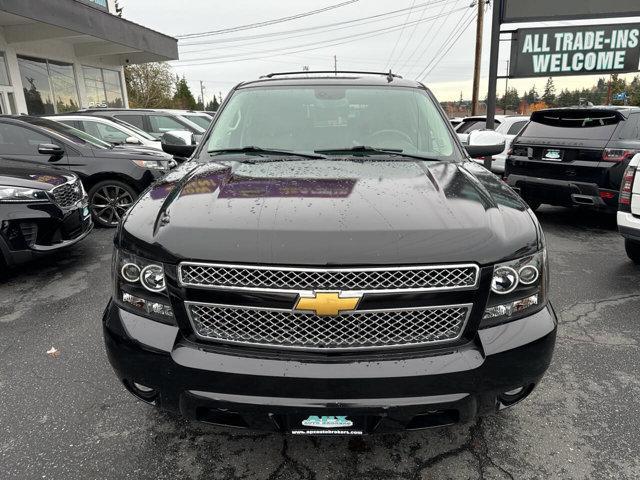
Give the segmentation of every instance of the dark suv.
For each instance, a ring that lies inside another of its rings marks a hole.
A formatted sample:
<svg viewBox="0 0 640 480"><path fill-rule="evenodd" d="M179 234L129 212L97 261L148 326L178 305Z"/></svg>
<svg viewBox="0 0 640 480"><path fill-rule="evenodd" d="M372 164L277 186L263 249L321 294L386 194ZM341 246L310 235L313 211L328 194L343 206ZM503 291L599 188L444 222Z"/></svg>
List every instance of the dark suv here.
<svg viewBox="0 0 640 480"><path fill-rule="evenodd" d="M113 296L104 313L104 336L109 360L122 384L139 399L202 422L296 434L347 435L417 429L468 421L479 414L498 411L526 398L541 379L551 360L556 334L556 318L547 298L547 262L544 235L533 213L511 189L484 168L472 162L460 144L434 96L422 84L393 76L304 72L300 75L271 76L235 87L219 111L210 130L189 161L173 170L143 195L124 218L115 237ZM470 134L468 151L475 156L494 155L505 147L498 133L484 131Z"/></svg>
<svg viewBox="0 0 640 480"><path fill-rule="evenodd" d="M565 206L587 206L613 212L617 211L619 192L625 170L634 154L640 151L640 108L624 107L591 107L541 110L533 113L530 122L514 141L506 164L505 177L509 185L515 188L534 210L542 204Z"/></svg>
<svg viewBox="0 0 640 480"><path fill-rule="evenodd" d="M35 164L65 168L77 174L88 192L90 208L95 224L106 227L114 227L140 193L151 184L153 180L165 174L174 163L170 155L157 151L136 151L116 148L94 137L61 123L38 117L22 116L0 116L0 157L26 164Z"/></svg>

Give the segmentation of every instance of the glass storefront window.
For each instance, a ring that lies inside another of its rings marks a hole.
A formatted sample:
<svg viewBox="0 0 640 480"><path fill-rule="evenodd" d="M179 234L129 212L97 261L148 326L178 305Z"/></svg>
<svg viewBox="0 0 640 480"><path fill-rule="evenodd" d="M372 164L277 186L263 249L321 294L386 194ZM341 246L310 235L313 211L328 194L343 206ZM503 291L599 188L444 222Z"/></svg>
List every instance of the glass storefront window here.
<svg viewBox="0 0 640 480"><path fill-rule="evenodd" d="M111 70L84 66L83 69L88 106L94 107L124 108L124 100L120 72Z"/></svg>
<svg viewBox="0 0 640 480"><path fill-rule="evenodd" d="M91 108L96 107L106 107L107 105L103 82L101 69L90 67L83 67L83 73L85 85L85 89L87 100L87 106Z"/></svg>
<svg viewBox="0 0 640 480"><path fill-rule="evenodd" d="M79 107L77 87L73 65L59 62L49 61L49 72L55 100L55 105L57 113L72 111L76 111Z"/></svg>
<svg viewBox="0 0 640 480"><path fill-rule="evenodd" d="M55 109L50 85L46 60L24 57L18 57L18 61L27 108L28 114L51 114L55 113Z"/></svg>
<svg viewBox="0 0 640 480"><path fill-rule="evenodd" d="M11 85L8 68L4 52L0 52L0 85L5 86L9 86Z"/></svg>
<svg viewBox="0 0 640 480"><path fill-rule="evenodd" d="M73 64L29 57L18 56L18 61L28 113L37 115L58 113L77 110L79 106L78 93Z"/></svg>

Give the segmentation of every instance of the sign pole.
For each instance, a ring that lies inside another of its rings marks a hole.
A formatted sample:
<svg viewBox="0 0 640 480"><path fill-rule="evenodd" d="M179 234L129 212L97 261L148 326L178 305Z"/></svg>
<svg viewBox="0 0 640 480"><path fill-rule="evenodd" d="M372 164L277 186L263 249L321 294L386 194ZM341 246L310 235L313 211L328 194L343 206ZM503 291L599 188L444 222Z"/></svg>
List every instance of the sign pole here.
<svg viewBox="0 0 640 480"><path fill-rule="evenodd" d="M502 0L493 0L493 9L490 46L489 86L488 90L487 107L487 129L494 129L495 125L495 120L497 97L497 83L499 55L502 5ZM492 161L491 157L485 158L484 166L490 170Z"/></svg>
<svg viewBox="0 0 640 480"><path fill-rule="evenodd" d="M476 41L475 60L473 81L472 100L472 108L471 115L473 116L478 115L479 105L479 90L482 56L483 29L484 27L484 15L486 0L477 0L478 6L477 22Z"/></svg>

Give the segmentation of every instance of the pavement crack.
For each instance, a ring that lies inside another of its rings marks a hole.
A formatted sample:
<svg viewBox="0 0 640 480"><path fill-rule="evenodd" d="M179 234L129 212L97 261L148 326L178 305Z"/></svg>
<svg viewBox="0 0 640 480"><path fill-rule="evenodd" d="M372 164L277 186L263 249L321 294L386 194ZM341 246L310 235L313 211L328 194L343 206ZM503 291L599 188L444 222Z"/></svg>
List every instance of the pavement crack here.
<svg viewBox="0 0 640 480"><path fill-rule="evenodd" d="M294 470L300 479L309 480L316 480L316 473L312 470L295 459L289 454L289 439L284 435L281 452L282 461L275 471L266 480L280 480L284 478L283 474L287 467L289 467Z"/></svg>

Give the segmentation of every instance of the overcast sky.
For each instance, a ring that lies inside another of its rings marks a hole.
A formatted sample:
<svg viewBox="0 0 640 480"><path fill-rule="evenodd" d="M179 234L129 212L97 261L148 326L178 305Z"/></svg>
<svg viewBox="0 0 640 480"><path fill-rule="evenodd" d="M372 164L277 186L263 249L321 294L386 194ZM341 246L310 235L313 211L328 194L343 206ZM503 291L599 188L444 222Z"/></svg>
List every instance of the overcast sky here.
<svg viewBox="0 0 640 480"><path fill-rule="evenodd" d="M431 88L440 100L457 100L461 93L465 99L470 99L475 45L475 21L471 18L478 7L471 7L472 0L358 0L351 4L311 16L274 25L219 35L180 41L180 61L173 65L176 72L187 77L195 97L199 96L199 80L204 81L206 101L219 92L224 96L235 83L274 71L300 70L304 65L314 69L332 69L335 54L340 69L361 70L385 70L391 66L394 71L408 78L421 79ZM347 2L348 0L242 0L223 1L201 0L120 0L126 18L169 35L177 35L213 31L277 19ZM598 77L566 77L554 79L559 88L593 85ZM486 95L486 74L488 70L488 45L491 11L486 16L483 58L483 80L481 98ZM382 14L412 6L421 7L360 23L330 27L332 31L318 27ZM510 82L521 92L535 84L540 92L544 87L545 79L529 79ZM442 46L445 41L462 32L458 40L445 55ZM503 48L500 65L501 74L505 72L509 49ZM253 39L245 37L290 31L287 35ZM343 38L366 32L368 38ZM502 79L499 84L499 92L506 87ZM186 45L198 42L218 42Z"/></svg>

